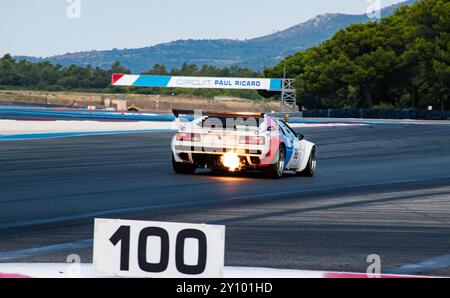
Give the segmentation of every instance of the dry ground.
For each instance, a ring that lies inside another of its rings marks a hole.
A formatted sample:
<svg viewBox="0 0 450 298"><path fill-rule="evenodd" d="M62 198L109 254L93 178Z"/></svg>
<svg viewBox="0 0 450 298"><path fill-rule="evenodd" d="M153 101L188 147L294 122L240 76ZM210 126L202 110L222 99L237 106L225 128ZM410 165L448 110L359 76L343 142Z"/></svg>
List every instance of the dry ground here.
<svg viewBox="0 0 450 298"><path fill-rule="evenodd" d="M135 105L146 111L154 111L165 112L169 111L173 108L186 109L205 109L231 111L279 111L279 101L256 101L243 99L231 98L227 100L208 99L186 95L172 96L151 95L129 94L114 94L92 93L66 92L27 91L0 91L0 101L17 101L38 103L59 104L67 105L76 102L78 106L93 105L99 107L103 107L105 99L118 99L123 98L127 99L129 105Z"/></svg>

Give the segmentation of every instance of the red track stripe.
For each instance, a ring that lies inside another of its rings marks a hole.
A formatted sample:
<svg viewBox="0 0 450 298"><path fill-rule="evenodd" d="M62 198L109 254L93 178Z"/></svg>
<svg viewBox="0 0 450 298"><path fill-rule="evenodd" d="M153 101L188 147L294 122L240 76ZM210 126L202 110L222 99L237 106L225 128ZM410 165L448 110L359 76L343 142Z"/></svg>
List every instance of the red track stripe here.
<svg viewBox="0 0 450 298"><path fill-rule="evenodd" d="M8 274L0 273L0 279L5 278L11 279L24 278L32 278L29 276L27 276L19 274Z"/></svg>

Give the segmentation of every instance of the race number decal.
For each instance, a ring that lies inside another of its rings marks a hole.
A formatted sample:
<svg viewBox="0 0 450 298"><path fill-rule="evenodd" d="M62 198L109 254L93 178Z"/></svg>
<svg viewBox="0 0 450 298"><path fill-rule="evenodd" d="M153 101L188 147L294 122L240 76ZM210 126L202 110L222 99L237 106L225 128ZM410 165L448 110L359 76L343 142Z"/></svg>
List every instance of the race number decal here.
<svg viewBox="0 0 450 298"><path fill-rule="evenodd" d="M294 159L297 160L299 159L299 150L297 149L295 149L294 155Z"/></svg>
<svg viewBox="0 0 450 298"><path fill-rule="evenodd" d="M199 277L214 278L222 277L224 264L225 226L156 222L102 219L95 219L94 244L94 267L97 272L113 276L134 277L186 277L195 278Z"/></svg>

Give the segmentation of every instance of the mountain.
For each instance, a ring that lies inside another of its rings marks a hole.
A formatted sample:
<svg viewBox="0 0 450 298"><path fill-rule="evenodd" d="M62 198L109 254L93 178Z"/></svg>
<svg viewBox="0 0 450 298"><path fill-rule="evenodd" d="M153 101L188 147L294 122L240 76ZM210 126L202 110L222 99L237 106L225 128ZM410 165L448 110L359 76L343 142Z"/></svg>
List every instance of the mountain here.
<svg viewBox="0 0 450 298"><path fill-rule="evenodd" d="M323 14L285 30L261 37L247 40L230 40L226 39L206 40L180 40L137 49L116 49L105 51L92 51L71 53L44 58L21 56L17 56L16 59L24 59L34 62L49 61L67 66L74 64L81 66L93 65L93 67L110 68L114 62L119 61L134 73L140 73L151 69L154 64L164 64L170 69L174 67L179 67L185 62L201 66L205 64L223 67L235 65L247 67L259 71L265 67L275 65L283 58L294 53L317 45L330 38L339 30L352 24L369 22L370 18L366 14L358 15L352 15L335 13L333 14ZM391 15L396 8L405 5L411 5L420 0L411 0L381 9L381 17Z"/></svg>

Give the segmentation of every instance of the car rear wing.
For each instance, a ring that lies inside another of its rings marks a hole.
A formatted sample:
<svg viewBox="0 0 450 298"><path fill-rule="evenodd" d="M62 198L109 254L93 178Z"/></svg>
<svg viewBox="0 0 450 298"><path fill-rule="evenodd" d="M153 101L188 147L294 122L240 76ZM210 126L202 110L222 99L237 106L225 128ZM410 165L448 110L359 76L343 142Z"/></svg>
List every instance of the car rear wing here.
<svg viewBox="0 0 450 298"><path fill-rule="evenodd" d="M264 118L265 114L265 113L240 112L232 112L212 111L190 110L176 109L171 110L177 119L181 115L189 116L199 114L201 113L202 116L215 117L220 117L241 118Z"/></svg>
<svg viewBox="0 0 450 298"><path fill-rule="evenodd" d="M264 113L240 112L203 111L199 110L191 110L173 109L172 111L176 118L176 122L179 127L185 127L191 125L191 127L214 127L214 129L220 128L229 130L256 130L254 129L265 131L272 120ZM192 122L192 118L197 121Z"/></svg>

